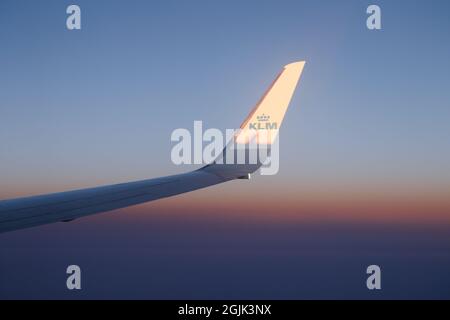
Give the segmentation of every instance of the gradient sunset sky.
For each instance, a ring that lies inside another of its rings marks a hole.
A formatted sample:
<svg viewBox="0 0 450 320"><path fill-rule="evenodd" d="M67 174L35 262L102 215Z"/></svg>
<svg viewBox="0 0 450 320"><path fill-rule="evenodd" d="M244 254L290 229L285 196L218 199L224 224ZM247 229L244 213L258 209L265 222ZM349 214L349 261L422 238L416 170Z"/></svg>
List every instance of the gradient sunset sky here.
<svg viewBox="0 0 450 320"><path fill-rule="evenodd" d="M76 262L94 270L89 279L101 279L79 297L216 298L247 298L372 297L364 287L364 265L378 262L385 265L391 282L379 297L450 297L450 41L449 1L47 1L0 1L0 199L18 197L156 177L192 170L190 166L176 166L170 161L171 133L176 128L192 128L194 120L203 120L205 128L237 128L285 64L305 59L306 66L280 132L280 172L274 176L254 176L253 180L231 182L201 191L88 218L0 235L0 297L75 297L64 291L64 265ZM82 31L68 31L65 25L67 5L77 3L82 9ZM369 31L366 27L366 7L375 2L382 9L382 31ZM409 277L421 278L417 286L410 287L402 267L409 266ZM115 288L107 279L130 273L129 282L123 278ZM332 269L346 269L346 262L350 266L340 281ZM270 286L260 291L258 279L265 279ZM106 274L99 267L115 265ZM236 277L249 285L241 287ZM322 283L324 272L331 278ZM218 280L220 289L210 283ZM182 282L187 273L191 280Z"/></svg>

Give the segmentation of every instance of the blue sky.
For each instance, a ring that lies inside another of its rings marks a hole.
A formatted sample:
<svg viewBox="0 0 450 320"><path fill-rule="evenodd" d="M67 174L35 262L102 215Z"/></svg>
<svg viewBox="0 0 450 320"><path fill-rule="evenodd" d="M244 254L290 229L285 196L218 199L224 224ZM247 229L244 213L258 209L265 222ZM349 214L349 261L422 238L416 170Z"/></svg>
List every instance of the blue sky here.
<svg viewBox="0 0 450 320"><path fill-rule="evenodd" d="M76 175L81 185L96 177L102 181L119 180L177 170L170 165L170 133L174 128L191 127L194 120L203 120L209 127L232 128L238 125L284 64L301 59L307 60L307 67L283 129L282 150L287 150L286 166L302 162L324 179L329 172L321 173L324 167L343 170L345 176L356 169L373 179L387 171L390 175L394 172L406 179L412 173L441 184L442 174L448 180L450 157L448 121L450 117L448 83L449 57L447 2L413 2L407 1L381 2L383 31L369 31L365 26L367 1L348 1L344 3L305 1L220 2L196 1L185 3L178 1L161 2L79 1L82 12L82 31L68 31L65 27L67 1L46 1L42 3L7 1L1 4L0 36L2 47L0 58L2 69L0 77L2 172L10 182L30 184L30 180L41 181L44 174L54 185L61 182L54 174L67 179ZM370 164L373 174L362 172Z"/></svg>

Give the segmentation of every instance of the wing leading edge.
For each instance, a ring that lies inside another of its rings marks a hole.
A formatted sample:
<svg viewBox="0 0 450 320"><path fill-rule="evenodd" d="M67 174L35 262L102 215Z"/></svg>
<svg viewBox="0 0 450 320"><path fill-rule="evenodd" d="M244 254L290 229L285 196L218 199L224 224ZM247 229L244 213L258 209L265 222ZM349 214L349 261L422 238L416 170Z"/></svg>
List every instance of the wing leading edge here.
<svg viewBox="0 0 450 320"><path fill-rule="evenodd" d="M247 176L257 170L262 165L258 162L257 164L225 164L214 163L198 170L182 174L153 179L118 184L65 192L0 201L0 233L25 228L61 221L68 221L85 216L122 208L188 192ZM249 124L262 114L266 117L270 116L277 121L278 125L270 129L271 141L278 133L279 127L286 111L304 66L304 61L286 65L241 126L242 132L246 131ZM236 141L242 140L242 135L234 137Z"/></svg>

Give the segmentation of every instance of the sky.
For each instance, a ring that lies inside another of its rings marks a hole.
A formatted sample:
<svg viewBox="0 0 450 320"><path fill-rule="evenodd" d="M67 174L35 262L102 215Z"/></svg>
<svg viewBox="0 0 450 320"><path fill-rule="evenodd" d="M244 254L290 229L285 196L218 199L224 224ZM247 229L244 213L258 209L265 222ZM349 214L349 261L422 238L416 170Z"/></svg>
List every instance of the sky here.
<svg viewBox="0 0 450 320"><path fill-rule="evenodd" d="M192 127L195 120L203 120L205 128L237 128L284 65L303 59L307 63L280 132L280 172L274 176L255 176L251 181L236 181L168 199L73 221L13 232L0 235L0 298L323 298L450 298L450 89L449 1L136 1L0 1L0 199L19 197L162 176L194 169L190 166L175 166L170 159L172 130ZM65 266L73 263L81 265L86 285L79 293L65 290ZM367 291L365 268L372 263L382 266L384 288L379 292ZM74 2L81 7L82 30L66 30L66 7ZM376 2L382 11L382 30L372 31L366 28L366 8Z"/></svg>

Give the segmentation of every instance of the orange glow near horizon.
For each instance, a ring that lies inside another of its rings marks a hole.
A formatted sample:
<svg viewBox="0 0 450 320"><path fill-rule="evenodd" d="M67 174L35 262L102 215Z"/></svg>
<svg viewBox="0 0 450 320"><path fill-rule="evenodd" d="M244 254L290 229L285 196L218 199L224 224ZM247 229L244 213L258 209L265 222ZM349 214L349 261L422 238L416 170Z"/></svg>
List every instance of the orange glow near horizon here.
<svg viewBox="0 0 450 320"><path fill-rule="evenodd" d="M126 209L125 220L132 212L132 219L149 218L163 214L168 216L215 219L213 218L223 218L242 221L281 223L292 222L320 222L324 221L341 222L362 222L408 224L428 223L433 224L450 224L450 205L449 186L441 185L420 185L393 183L388 186L368 183L364 185L355 183L343 186L321 183L317 185L306 183L299 185L293 182L276 180L271 183L261 183L262 179L255 177L254 181L234 181L226 184L144 204ZM83 182L78 185L38 186L11 186L0 195L2 199L49 193L86 187ZM100 216L108 220L108 214Z"/></svg>
<svg viewBox="0 0 450 320"><path fill-rule="evenodd" d="M251 192L246 194L235 191L203 194L199 192L183 195L170 199L165 199L135 207L130 212L142 213L146 212L158 214L164 214L182 217L205 218L209 219L220 218L242 221L281 223L298 222L348 222L389 223L409 225L414 224L450 224L450 199L443 194L401 194L390 195L368 190L361 190L352 192L333 192L290 194L281 195L281 194Z"/></svg>

